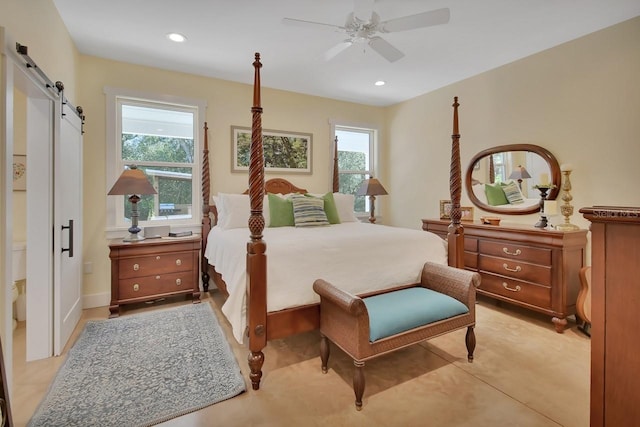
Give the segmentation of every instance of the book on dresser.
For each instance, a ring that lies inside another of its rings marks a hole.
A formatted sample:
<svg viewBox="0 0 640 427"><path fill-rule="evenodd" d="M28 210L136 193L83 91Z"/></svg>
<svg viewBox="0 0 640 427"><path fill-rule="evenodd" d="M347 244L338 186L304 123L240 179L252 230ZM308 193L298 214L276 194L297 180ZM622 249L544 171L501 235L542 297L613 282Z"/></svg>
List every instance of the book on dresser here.
<svg viewBox="0 0 640 427"><path fill-rule="evenodd" d="M576 302L580 287L579 271L584 266L587 230L565 231L550 229L541 229L525 224L510 224L502 222L498 225L483 224L478 221L464 223L464 261L465 269L479 272L483 279L476 293L550 315L557 332L562 333L567 325L567 316L576 315ZM449 221L434 219L422 219L422 230L433 232L446 240L448 231Z"/></svg>

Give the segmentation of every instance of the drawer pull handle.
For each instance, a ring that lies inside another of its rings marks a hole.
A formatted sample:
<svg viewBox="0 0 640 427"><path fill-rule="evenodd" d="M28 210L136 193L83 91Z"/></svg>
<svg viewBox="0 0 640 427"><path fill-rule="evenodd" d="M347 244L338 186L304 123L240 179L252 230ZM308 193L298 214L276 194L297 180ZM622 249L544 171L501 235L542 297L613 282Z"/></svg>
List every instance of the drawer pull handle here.
<svg viewBox="0 0 640 427"><path fill-rule="evenodd" d="M156 256L156 260L160 260L162 258L160 256Z"/></svg>
<svg viewBox="0 0 640 427"><path fill-rule="evenodd" d="M521 254L521 250L517 248L515 252L510 252L507 247L503 247L503 252L506 254L510 255L517 256Z"/></svg>
<svg viewBox="0 0 640 427"><path fill-rule="evenodd" d="M182 262L181 263L181 259L177 259L175 263L176 263L177 266L181 266Z"/></svg>
<svg viewBox="0 0 640 427"><path fill-rule="evenodd" d="M507 264L505 263L504 262L503 267L504 269L511 272L520 272L522 269L520 265L516 266L516 268L509 268Z"/></svg>
<svg viewBox="0 0 640 427"><path fill-rule="evenodd" d="M518 285L517 284L515 288L510 288L506 282L503 282L502 284L505 289L510 291L513 292L517 292L521 291L521 287Z"/></svg>
<svg viewBox="0 0 640 427"><path fill-rule="evenodd" d="M139 287L139 283L138 285L137 283L133 285L133 289L135 292L139 291L140 285Z"/></svg>
<svg viewBox="0 0 640 427"><path fill-rule="evenodd" d="M156 281L157 280L160 280L161 276L159 275L155 276Z"/></svg>
<svg viewBox="0 0 640 427"><path fill-rule="evenodd" d="M176 284L177 286L181 286L182 282L180 278L179 278L177 279L176 280Z"/></svg>
<svg viewBox="0 0 640 427"><path fill-rule="evenodd" d="M134 271L138 271L140 267L139 268L139 263L138 265L137 263L133 265L133 269Z"/></svg>

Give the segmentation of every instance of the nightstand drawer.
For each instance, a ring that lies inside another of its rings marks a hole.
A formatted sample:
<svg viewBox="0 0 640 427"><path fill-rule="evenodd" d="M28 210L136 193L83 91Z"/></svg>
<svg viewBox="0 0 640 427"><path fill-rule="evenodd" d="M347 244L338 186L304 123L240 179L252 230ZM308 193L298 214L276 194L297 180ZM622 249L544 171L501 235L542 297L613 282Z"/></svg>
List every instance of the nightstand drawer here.
<svg viewBox="0 0 640 427"><path fill-rule="evenodd" d="M547 286L551 286L551 267L528 263L515 259L511 259L489 256L480 254L479 257L479 270L498 274L520 280L524 280L540 284Z"/></svg>
<svg viewBox="0 0 640 427"><path fill-rule="evenodd" d="M191 271L178 273L162 274L151 276L121 280L119 284L119 298L124 300L134 298L145 297L160 294L165 294L184 291L189 292L193 292L193 280Z"/></svg>
<svg viewBox="0 0 640 427"><path fill-rule="evenodd" d="M551 288L528 282L515 280L505 277L483 272L481 284L478 289L478 293L491 295L500 295L507 298L527 303L542 308L551 308Z"/></svg>
<svg viewBox="0 0 640 427"><path fill-rule="evenodd" d="M551 265L551 249L532 247L516 243L481 240L479 243L479 251L481 254L492 255L498 257L510 258L542 265Z"/></svg>
<svg viewBox="0 0 640 427"><path fill-rule="evenodd" d="M189 271L193 270L193 256L192 252L179 252L177 253L161 253L155 255L121 259L119 261L119 279L123 279L147 276L151 274L163 274L184 271Z"/></svg>

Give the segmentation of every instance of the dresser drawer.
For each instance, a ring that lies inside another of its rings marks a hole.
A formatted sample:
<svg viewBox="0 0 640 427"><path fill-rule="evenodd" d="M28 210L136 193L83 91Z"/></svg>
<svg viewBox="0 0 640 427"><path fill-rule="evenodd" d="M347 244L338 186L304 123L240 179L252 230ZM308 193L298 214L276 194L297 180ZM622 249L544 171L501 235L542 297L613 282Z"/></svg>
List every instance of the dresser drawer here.
<svg viewBox="0 0 640 427"><path fill-rule="evenodd" d="M493 295L498 295L542 308L547 309L551 309L551 287L544 286L528 282L516 280L490 273L482 272L482 281L477 293Z"/></svg>
<svg viewBox="0 0 640 427"><path fill-rule="evenodd" d="M465 251L464 254L464 267L468 269L473 271L477 271L478 267L478 254L475 252L469 252Z"/></svg>
<svg viewBox="0 0 640 427"><path fill-rule="evenodd" d="M192 272L181 272L177 273L162 274L150 276L121 280L119 284L119 298L124 300L134 298L146 297L161 294L165 294L184 291L192 293L194 285Z"/></svg>
<svg viewBox="0 0 640 427"><path fill-rule="evenodd" d="M153 274L163 274L184 271L189 271L193 270L193 252L179 252L175 253L162 253L154 255L131 258L119 259L119 279L123 279L141 277Z"/></svg>
<svg viewBox="0 0 640 427"><path fill-rule="evenodd" d="M523 261L546 266L551 264L551 249L528 246L516 243L506 242L500 242L484 240L479 240L479 252L483 254Z"/></svg>
<svg viewBox="0 0 640 427"><path fill-rule="evenodd" d="M505 276L511 277L515 279L524 280L547 286L551 286L551 267L523 262L515 257L511 259L500 257L495 257L479 254L479 270L494 273Z"/></svg>

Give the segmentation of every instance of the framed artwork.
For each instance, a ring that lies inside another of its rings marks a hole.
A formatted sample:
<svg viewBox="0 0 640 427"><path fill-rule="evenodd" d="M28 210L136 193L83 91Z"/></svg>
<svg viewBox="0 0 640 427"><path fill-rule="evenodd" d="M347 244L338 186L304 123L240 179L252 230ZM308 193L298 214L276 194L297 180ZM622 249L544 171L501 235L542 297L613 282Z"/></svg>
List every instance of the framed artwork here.
<svg viewBox="0 0 640 427"><path fill-rule="evenodd" d="M450 213L452 204L451 200L440 200L440 219L450 219Z"/></svg>
<svg viewBox="0 0 640 427"><path fill-rule="evenodd" d="M13 155L13 191L26 191L26 175L27 171L26 164L26 155Z"/></svg>
<svg viewBox="0 0 640 427"><path fill-rule="evenodd" d="M312 174L312 133L298 133L263 129L264 162L266 173L291 173ZM231 126L232 156L232 172L248 171L249 165L251 134L251 128L235 126Z"/></svg>
<svg viewBox="0 0 640 427"><path fill-rule="evenodd" d="M461 207L461 221L473 221L474 219L474 208L472 207Z"/></svg>

